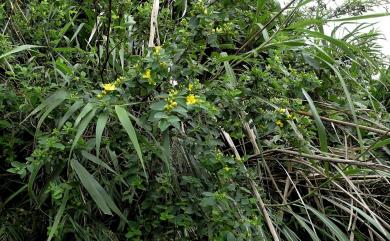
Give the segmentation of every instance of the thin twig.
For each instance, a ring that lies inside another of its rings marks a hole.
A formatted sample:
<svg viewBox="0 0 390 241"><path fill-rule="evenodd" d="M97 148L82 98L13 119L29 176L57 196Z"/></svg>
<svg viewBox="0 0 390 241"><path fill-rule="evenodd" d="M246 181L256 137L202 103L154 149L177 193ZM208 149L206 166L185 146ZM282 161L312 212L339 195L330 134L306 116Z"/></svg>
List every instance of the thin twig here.
<svg viewBox="0 0 390 241"><path fill-rule="evenodd" d="M273 149L265 152L264 154L276 152L283 153L296 156L300 156L306 158L322 161L336 163L340 163L350 165L362 166L366 167L371 168L386 170L390 171L390 166L388 166L376 163L368 162L364 162L356 160L352 160L336 158L322 156L316 155L312 155L289 150L281 149ZM259 155L254 155L250 157L250 159L255 158Z"/></svg>
<svg viewBox="0 0 390 241"><path fill-rule="evenodd" d="M369 131L375 133L383 135L390 136L390 132L385 130L375 128L357 124L343 121L320 116L320 119L329 122L336 123L342 125L358 128ZM296 111L296 113L307 116L312 117L313 117L313 115L307 112L303 111Z"/></svg>

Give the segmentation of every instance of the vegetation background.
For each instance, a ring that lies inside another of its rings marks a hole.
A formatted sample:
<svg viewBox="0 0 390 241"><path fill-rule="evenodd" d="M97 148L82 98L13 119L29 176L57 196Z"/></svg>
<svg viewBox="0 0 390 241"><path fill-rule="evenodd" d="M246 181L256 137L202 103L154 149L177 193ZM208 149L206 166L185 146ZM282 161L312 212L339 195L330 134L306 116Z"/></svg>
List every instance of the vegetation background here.
<svg viewBox="0 0 390 241"><path fill-rule="evenodd" d="M386 0L349 0L336 9L331 9L321 0L292 0L282 7L277 0L162 0L141 1L127 0L2 0L0 8L0 240L248 240L390 240L390 113L390 82L389 59L384 56L377 41L383 36L371 28L374 24L360 22L343 35L339 34L347 24L388 16L388 13L366 14L374 7L390 3ZM325 34L324 26L334 26L330 32Z"/></svg>

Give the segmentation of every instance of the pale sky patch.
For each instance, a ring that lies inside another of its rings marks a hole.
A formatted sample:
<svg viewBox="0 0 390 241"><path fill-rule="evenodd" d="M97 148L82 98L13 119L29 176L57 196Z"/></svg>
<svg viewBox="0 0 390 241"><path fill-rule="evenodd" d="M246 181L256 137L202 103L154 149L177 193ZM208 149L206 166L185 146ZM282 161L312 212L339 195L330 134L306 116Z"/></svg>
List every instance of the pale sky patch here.
<svg viewBox="0 0 390 241"><path fill-rule="evenodd" d="M345 31L340 31L340 35L348 33L348 29L352 29L357 26L357 24L365 22L368 23L377 23L373 27L366 29L366 32L373 28L383 34L383 39L378 40L378 43L383 47L382 51L385 55L390 56L390 15L385 17L376 18L353 21L357 23L354 24L345 25ZM330 8L335 8L341 5L345 0L323 0ZM390 6L383 6L375 8L373 11L364 14L385 13L386 11L386 7L389 8ZM292 0L279 0L282 7L286 4ZM333 25L325 27L325 31L332 29Z"/></svg>

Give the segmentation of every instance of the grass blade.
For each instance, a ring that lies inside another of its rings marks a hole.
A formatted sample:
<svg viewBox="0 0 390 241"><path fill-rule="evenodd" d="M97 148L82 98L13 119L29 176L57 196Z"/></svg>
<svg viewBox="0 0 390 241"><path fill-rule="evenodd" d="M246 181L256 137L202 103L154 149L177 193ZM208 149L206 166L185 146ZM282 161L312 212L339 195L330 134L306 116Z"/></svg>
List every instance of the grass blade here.
<svg viewBox="0 0 390 241"><path fill-rule="evenodd" d="M103 188L96 180L78 161L74 159L71 160L71 165L73 169L74 169L82 184L91 196L99 208L103 213L108 215L112 215L112 213L108 205L107 204L105 196L109 196L107 195L103 195L107 193L106 192Z"/></svg>
<svg viewBox="0 0 390 241"><path fill-rule="evenodd" d="M93 109L80 123L80 125L78 126L76 134L74 139L73 142L70 153L72 151L76 145L79 139L84 132L90 122L95 115L96 109Z"/></svg>
<svg viewBox="0 0 390 241"><path fill-rule="evenodd" d="M62 127L65 123L72 115L73 114L82 106L83 102L80 100L79 100L75 102L68 110L61 119L58 124L58 129L62 128Z"/></svg>
<svg viewBox="0 0 390 241"><path fill-rule="evenodd" d="M21 45L23 46L19 46L11 50L6 53L5 53L0 56L0 61L3 57L4 58L15 53L16 53L27 50L34 48L40 48L44 46L30 45Z"/></svg>
<svg viewBox="0 0 390 241"><path fill-rule="evenodd" d="M327 217L323 214L321 213L317 210L311 207L306 205L306 208L309 210L322 221L325 225L335 236L338 240L343 241L349 241L349 239L346 235L341 229L337 227L338 226Z"/></svg>
<svg viewBox="0 0 390 241"><path fill-rule="evenodd" d="M50 233L49 233L47 241L50 241L53 237L56 232L58 225L63 214L65 209L68 198L69 189L65 190L62 202L60 207L56 215L52 226L50 229Z"/></svg>
<svg viewBox="0 0 390 241"><path fill-rule="evenodd" d="M107 122L108 118L108 114L104 113L103 113L99 115L96 126L96 155L98 159L100 152L100 146L103 132Z"/></svg>
<svg viewBox="0 0 390 241"><path fill-rule="evenodd" d="M320 143L321 151L326 152L328 152L328 144L325 126L324 125L318 113L313 101L308 93L302 88L302 92L307 100L309 104L310 109L314 117L318 132Z"/></svg>
<svg viewBox="0 0 390 241"><path fill-rule="evenodd" d="M144 163L142 152L137 138L135 130L129 118L128 112L122 107L117 105L115 108L116 113L121 124L126 131L130 139L133 144L139 158L146 177L147 177L146 170Z"/></svg>

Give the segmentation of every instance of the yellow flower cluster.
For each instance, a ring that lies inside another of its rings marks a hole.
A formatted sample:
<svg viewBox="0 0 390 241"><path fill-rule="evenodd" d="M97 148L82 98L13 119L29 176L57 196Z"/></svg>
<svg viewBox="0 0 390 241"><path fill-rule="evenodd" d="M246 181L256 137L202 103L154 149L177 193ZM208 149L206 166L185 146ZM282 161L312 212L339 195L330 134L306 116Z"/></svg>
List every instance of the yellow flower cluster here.
<svg viewBox="0 0 390 241"><path fill-rule="evenodd" d="M118 77L117 80L111 83L109 83L103 84L103 89L101 93L97 95L97 98L101 99L102 98L109 92L114 91L118 88L116 87L120 85L124 82L125 78L123 77Z"/></svg>
<svg viewBox="0 0 390 241"><path fill-rule="evenodd" d="M194 85L193 84L189 84L188 87L188 91L190 91L190 92L194 89Z"/></svg>
<svg viewBox="0 0 390 241"><path fill-rule="evenodd" d="M149 84L154 85L156 84L154 80L152 78L151 74L151 70L149 69L148 68L142 76L142 78L143 78L147 80Z"/></svg>
<svg viewBox="0 0 390 241"><path fill-rule="evenodd" d="M175 97L178 93L178 91L176 90L170 90L168 96L167 100L167 104L165 105L164 109L168 111L172 111L176 106L177 108L177 103L174 98L175 98Z"/></svg>
<svg viewBox="0 0 390 241"><path fill-rule="evenodd" d="M281 120L276 120L275 124L281 128L283 128L284 124Z"/></svg>
<svg viewBox="0 0 390 241"><path fill-rule="evenodd" d="M159 55L162 48L161 46L156 46L155 45L154 50L157 56L158 55Z"/></svg>
<svg viewBox="0 0 390 241"><path fill-rule="evenodd" d="M177 102L173 100L168 99L167 103L168 102L165 106L164 109L168 111L172 111L176 106L177 108Z"/></svg>
<svg viewBox="0 0 390 241"><path fill-rule="evenodd" d="M277 111L281 114L284 114L286 111L286 109L282 108L281 108Z"/></svg>
<svg viewBox="0 0 390 241"><path fill-rule="evenodd" d="M187 105L193 105L199 102L199 100L195 95L191 94L186 97L186 101Z"/></svg>

